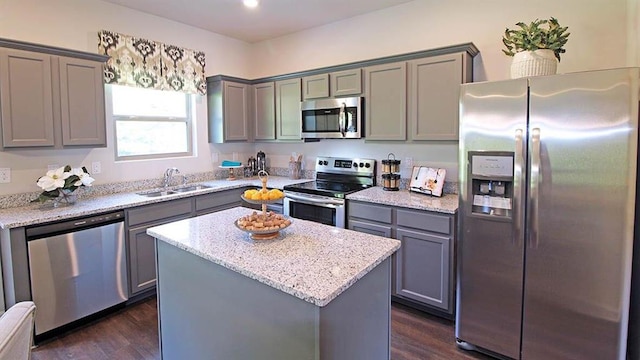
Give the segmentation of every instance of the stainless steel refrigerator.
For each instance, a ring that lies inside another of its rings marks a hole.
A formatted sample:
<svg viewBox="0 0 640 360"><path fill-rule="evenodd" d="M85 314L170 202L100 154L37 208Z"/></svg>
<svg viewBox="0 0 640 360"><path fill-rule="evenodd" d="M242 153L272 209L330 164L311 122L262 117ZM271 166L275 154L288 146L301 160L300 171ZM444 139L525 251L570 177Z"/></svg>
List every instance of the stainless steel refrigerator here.
<svg viewBox="0 0 640 360"><path fill-rule="evenodd" d="M640 72L637 67L491 82L466 84L461 89L459 156L460 196L458 237L456 339L460 347L516 359L626 359L633 252L637 165L639 89Z"/></svg>

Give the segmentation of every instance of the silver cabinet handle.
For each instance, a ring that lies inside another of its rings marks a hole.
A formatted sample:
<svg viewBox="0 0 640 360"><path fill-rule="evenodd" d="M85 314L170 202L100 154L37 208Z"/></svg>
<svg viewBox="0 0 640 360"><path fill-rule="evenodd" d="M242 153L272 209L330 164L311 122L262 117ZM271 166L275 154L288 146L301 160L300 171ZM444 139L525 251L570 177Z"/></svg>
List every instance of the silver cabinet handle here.
<svg viewBox="0 0 640 360"><path fill-rule="evenodd" d="M533 248L537 248L539 239L539 197L541 173L541 157L540 153L541 147L540 128L534 128L531 135L532 145L531 160L530 183L530 219L529 246Z"/></svg>
<svg viewBox="0 0 640 360"><path fill-rule="evenodd" d="M517 245L523 243L524 239L523 238L522 224L523 218L521 212L523 181L524 153L524 148L523 129L516 129L515 134L515 151L514 168L513 191L512 216L513 220L513 243Z"/></svg>

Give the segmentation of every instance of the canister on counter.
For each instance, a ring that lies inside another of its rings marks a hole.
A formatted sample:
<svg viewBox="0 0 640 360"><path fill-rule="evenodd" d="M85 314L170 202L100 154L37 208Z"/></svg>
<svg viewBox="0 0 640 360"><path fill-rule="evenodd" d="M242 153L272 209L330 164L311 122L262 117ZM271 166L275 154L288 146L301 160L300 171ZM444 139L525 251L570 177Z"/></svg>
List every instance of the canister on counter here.
<svg viewBox="0 0 640 360"><path fill-rule="evenodd" d="M386 174L382 174L383 186L383 190L390 191L398 191L399 189L400 178L400 174L394 173L389 174L385 173Z"/></svg>

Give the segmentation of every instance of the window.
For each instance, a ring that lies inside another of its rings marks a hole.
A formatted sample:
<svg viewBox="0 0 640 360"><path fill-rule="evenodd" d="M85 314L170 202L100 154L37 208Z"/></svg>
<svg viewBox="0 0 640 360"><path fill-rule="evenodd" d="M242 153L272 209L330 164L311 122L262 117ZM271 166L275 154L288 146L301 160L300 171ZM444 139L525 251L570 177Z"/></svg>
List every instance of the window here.
<svg viewBox="0 0 640 360"><path fill-rule="evenodd" d="M193 154L192 127L192 113L191 96L186 93L147 89L117 85L109 85L111 89L111 95L113 114L115 124L116 152L116 160L145 159L188 156Z"/></svg>

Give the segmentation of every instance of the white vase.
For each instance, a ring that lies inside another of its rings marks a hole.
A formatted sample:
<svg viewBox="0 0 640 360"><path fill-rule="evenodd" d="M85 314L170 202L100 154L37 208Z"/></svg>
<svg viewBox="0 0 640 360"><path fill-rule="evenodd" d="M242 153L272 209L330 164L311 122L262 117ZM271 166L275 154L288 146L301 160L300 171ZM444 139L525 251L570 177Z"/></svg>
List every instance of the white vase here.
<svg viewBox="0 0 640 360"><path fill-rule="evenodd" d="M553 51L548 49L539 49L541 50L519 52L514 55L511 66L511 79L533 76L550 75L556 74L558 62Z"/></svg>

